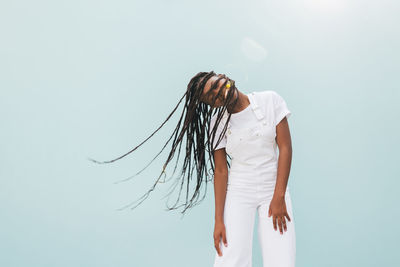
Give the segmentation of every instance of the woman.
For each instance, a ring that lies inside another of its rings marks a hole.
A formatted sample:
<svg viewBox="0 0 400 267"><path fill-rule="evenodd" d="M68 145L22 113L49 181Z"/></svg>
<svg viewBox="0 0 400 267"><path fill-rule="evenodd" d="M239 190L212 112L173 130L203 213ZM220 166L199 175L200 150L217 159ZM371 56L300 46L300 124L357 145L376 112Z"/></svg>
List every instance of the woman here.
<svg viewBox="0 0 400 267"><path fill-rule="evenodd" d="M89 159L97 163L108 163L113 162L133 152L155 134L168 121L184 98L187 99L175 130L161 150L144 168L134 175L120 181L128 181L145 170L161 153L173 138L173 144L159 176L149 191L140 198L139 204L133 205L136 201L122 208L131 206L136 207L145 200L158 184L166 182L166 169L179 147L178 154L173 174L176 172L183 141L186 141L182 169L175 181L175 186L180 185L180 190L175 205L168 210L179 208L177 204L181 196L182 189L186 189L186 194L183 212L195 205L202 187L214 178L215 209L214 245L216 250L214 267L247 267L252 265L252 249L253 227L256 210L259 216L259 235L264 267L293 267L295 263L295 233L291 201L287 185L291 161L291 141L287 118L291 113L288 109L284 100L274 91L267 91L244 94L236 88L235 81L224 75L211 72L200 72L191 79L183 96L164 122L147 138L137 146L125 154L113 160L101 162ZM192 189L191 183L194 171L196 171L196 182ZM211 166L211 175L207 171L208 162ZM279 146L279 160L276 154ZM191 196L190 189L194 190Z"/></svg>
<svg viewBox="0 0 400 267"><path fill-rule="evenodd" d="M214 157L215 167L214 177L215 209L214 244L217 252L214 263L214 267L239 267L252 266L252 245L254 220L256 211L258 211L258 231L264 266L276 267L281 266L289 267L295 266L295 256L296 252L294 224L291 201L287 185L291 161L291 139L287 119L291 114L284 100L274 91L266 91L248 94L244 94L235 88L233 93L238 99L236 105L228 109L230 120L221 120L218 132L220 134L227 124L227 132L219 143L215 145ZM226 158L227 154L232 158L231 166L228 172ZM220 101L214 104L206 100L207 104L216 106L222 105ZM215 123L216 117L211 118L211 129ZM225 93L232 87L228 86L222 87ZM207 83L203 91L207 93L210 89ZM279 160L277 156L277 146L279 146Z"/></svg>

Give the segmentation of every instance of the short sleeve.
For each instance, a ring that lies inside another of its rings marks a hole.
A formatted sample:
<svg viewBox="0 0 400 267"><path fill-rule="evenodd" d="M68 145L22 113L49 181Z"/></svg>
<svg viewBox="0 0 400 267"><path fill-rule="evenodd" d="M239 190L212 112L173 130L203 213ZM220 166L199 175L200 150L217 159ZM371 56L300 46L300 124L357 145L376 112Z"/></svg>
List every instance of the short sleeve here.
<svg viewBox="0 0 400 267"><path fill-rule="evenodd" d="M223 128L223 124L222 121L224 120L221 120L216 131L216 133L214 138L214 142L212 146L213 149L217 143L220 136L222 132ZM210 123L209 133L210 137L210 143L212 137L211 132L215 124L217 118L217 114L216 114L212 116ZM225 134L224 136L218 145L215 149L216 150L226 147L226 143L227 139Z"/></svg>
<svg viewBox="0 0 400 267"><path fill-rule="evenodd" d="M273 103L274 109L274 121L275 126L279 124L279 123L284 117L289 118L291 114L291 111L289 110L285 101L277 92L273 91L272 92Z"/></svg>

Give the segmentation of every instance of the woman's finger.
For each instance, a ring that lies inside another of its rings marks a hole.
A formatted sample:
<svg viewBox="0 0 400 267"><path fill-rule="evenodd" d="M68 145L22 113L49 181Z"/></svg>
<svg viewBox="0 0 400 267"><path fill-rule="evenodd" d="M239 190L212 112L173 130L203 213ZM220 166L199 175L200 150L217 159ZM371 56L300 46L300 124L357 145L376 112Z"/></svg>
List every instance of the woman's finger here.
<svg viewBox="0 0 400 267"><path fill-rule="evenodd" d="M288 213L286 213L286 217L287 217L290 222L291 220L291 219Z"/></svg>
<svg viewBox="0 0 400 267"><path fill-rule="evenodd" d="M219 256L222 256L222 253L220 249L220 236L216 237L214 237L214 242L215 248Z"/></svg>
<svg viewBox="0 0 400 267"><path fill-rule="evenodd" d="M282 220L283 228L286 233L287 230L287 226L285 217L283 215Z"/></svg>
<svg viewBox="0 0 400 267"><path fill-rule="evenodd" d="M223 231L222 236L225 247L227 247L228 243L227 245L226 231Z"/></svg>
<svg viewBox="0 0 400 267"><path fill-rule="evenodd" d="M282 223L282 217L278 217L278 224L280 233L283 234Z"/></svg>
<svg viewBox="0 0 400 267"><path fill-rule="evenodd" d="M273 215L273 225L275 232L277 229L277 216L275 215Z"/></svg>

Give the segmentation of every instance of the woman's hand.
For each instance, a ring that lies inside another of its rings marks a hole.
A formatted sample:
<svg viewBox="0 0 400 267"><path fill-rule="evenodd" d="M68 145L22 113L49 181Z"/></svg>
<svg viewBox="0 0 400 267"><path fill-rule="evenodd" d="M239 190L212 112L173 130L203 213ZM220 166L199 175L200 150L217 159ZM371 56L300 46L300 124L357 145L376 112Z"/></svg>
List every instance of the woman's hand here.
<svg viewBox="0 0 400 267"><path fill-rule="evenodd" d="M285 217L290 221L291 221L286 209L285 197L276 197L274 196L271 201L270 204L269 208L268 217L274 216L273 217L273 223L275 231L277 230L277 224L279 227L281 235L283 232L282 227L286 231L288 230L287 229Z"/></svg>
<svg viewBox="0 0 400 267"><path fill-rule="evenodd" d="M223 242L226 247L227 247L227 243L226 236L225 226L223 221L217 221L215 222L214 235L214 244L219 256L222 256L222 253L220 249L220 241L222 237L223 241Z"/></svg>

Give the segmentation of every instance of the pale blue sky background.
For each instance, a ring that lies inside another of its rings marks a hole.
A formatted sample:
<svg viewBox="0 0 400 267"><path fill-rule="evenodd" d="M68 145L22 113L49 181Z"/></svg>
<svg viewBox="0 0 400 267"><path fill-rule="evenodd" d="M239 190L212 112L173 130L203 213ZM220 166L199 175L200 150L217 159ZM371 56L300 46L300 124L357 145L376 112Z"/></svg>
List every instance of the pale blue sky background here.
<svg viewBox="0 0 400 267"><path fill-rule="evenodd" d="M138 171L154 156L176 124L177 114L158 134L135 153L113 164L99 165L88 161L87 157L103 160L111 160L129 151L161 124L183 94L191 77L201 70L229 74L242 92L274 90L284 97L292 114L289 121L293 142L293 160L289 183L293 204L297 241L297 267L358 266L399 266L398 248L399 194L399 80L400 54L399 1L368 0L238 1L34 1L18 0L0 2L0 211L0 266L63 267L71 266L106 267L146 266L197 267L212 266L215 253L213 245L214 209L213 186L209 184L207 198L181 219L179 212L165 212L166 185L161 186L136 210L115 211L149 190L159 172L166 153L140 176L126 183L113 183ZM254 243L253 266L262 266L257 234Z"/></svg>

